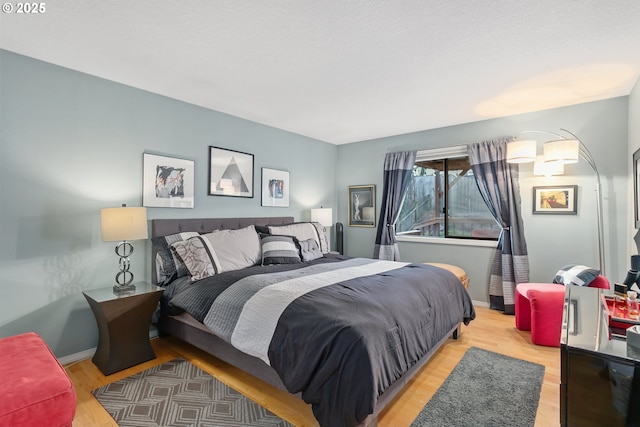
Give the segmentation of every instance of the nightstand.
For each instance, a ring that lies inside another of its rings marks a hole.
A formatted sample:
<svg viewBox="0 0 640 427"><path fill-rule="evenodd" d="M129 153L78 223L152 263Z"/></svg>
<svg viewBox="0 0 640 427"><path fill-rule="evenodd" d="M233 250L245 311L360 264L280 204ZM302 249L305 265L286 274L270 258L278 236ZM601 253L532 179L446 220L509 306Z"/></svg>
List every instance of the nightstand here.
<svg viewBox="0 0 640 427"><path fill-rule="evenodd" d="M99 341L97 349L92 361L106 376L116 372L155 358L156 356L151 347L149 339L149 332L152 315L155 310L164 289L160 287L146 283L137 283L135 292L124 295L115 295L112 287L84 291L83 293L93 312L98 326L99 334Z"/></svg>

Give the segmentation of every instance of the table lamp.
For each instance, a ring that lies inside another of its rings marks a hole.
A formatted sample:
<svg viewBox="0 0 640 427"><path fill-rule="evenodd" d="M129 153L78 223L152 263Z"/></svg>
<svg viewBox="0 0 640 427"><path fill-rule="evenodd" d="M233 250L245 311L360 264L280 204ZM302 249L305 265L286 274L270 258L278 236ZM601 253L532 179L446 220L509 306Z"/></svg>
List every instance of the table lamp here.
<svg viewBox="0 0 640 427"><path fill-rule="evenodd" d="M114 293L119 294L135 292L135 286L132 282L134 277L133 273L129 271L130 265L129 257L133 252L133 246L127 241L134 240L148 239L148 234L146 208L142 207L127 207L124 203L120 208L107 208L101 209L101 222L102 240L106 242L119 242L115 247L115 251L119 258L119 264L120 270L115 277L116 284L113 288Z"/></svg>

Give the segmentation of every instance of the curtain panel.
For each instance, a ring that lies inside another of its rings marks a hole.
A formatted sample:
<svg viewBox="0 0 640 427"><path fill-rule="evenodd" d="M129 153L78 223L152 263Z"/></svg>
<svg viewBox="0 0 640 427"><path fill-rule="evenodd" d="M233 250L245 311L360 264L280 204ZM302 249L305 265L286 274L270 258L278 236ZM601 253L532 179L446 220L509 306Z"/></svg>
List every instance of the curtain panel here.
<svg viewBox="0 0 640 427"><path fill-rule="evenodd" d="M384 168L384 176L383 193L374 250L373 258L395 261L400 261L400 256L395 234L395 224L398 218L404 197L408 187L415 162L417 151L404 151L402 152L387 153L385 157Z"/></svg>
<svg viewBox="0 0 640 427"><path fill-rule="evenodd" d="M468 146L468 156L479 190L491 213L502 228L497 247L492 262L489 293L490 297L490 308L503 311L507 314L515 314L515 288L517 284L529 281L529 266L527 249L521 213L521 202L519 184L519 170L517 165L506 163L506 145L513 138L504 138L498 140L476 143Z"/></svg>

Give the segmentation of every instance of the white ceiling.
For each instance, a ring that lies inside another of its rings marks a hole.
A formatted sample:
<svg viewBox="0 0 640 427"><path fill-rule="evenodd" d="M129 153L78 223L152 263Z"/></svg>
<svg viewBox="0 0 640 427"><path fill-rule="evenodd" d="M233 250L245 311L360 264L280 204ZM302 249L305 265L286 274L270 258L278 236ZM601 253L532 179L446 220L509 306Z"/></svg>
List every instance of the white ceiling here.
<svg viewBox="0 0 640 427"><path fill-rule="evenodd" d="M44 14L0 13L0 48L264 124L335 144L364 140L620 96L628 95L640 74L640 0L467 0L182 0L44 0Z"/></svg>

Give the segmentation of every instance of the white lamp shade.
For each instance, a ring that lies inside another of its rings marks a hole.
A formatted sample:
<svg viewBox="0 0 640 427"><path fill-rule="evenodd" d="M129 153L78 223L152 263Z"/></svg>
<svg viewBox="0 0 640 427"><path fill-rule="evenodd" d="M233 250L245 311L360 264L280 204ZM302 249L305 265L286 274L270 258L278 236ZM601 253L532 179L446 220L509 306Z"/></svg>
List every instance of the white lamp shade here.
<svg viewBox="0 0 640 427"><path fill-rule="evenodd" d="M148 239L148 234L146 208L142 207L121 207L117 208L105 208L100 210L101 221L102 240L106 242L113 241L135 240Z"/></svg>
<svg viewBox="0 0 640 427"><path fill-rule="evenodd" d="M579 159L579 141L576 139L559 139L561 140L549 141L544 144L544 162L549 163L558 162L556 163L566 164L577 163Z"/></svg>
<svg viewBox="0 0 640 427"><path fill-rule="evenodd" d="M543 155L537 155L533 170L534 175L543 176L547 176L564 175L564 163L555 162L545 163Z"/></svg>
<svg viewBox="0 0 640 427"><path fill-rule="evenodd" d="M528 163L536 161L537 147L537 142L534 140L515 140L507 143L507 163Z"/></svg>
<svg viewBox="0 0 640 427"><path fill-rule="evenodd" d="M332 208L318 208L316 209L311 209L311 222L317 222L326 227L329 227L333 225L332 218Z"/></svg>

